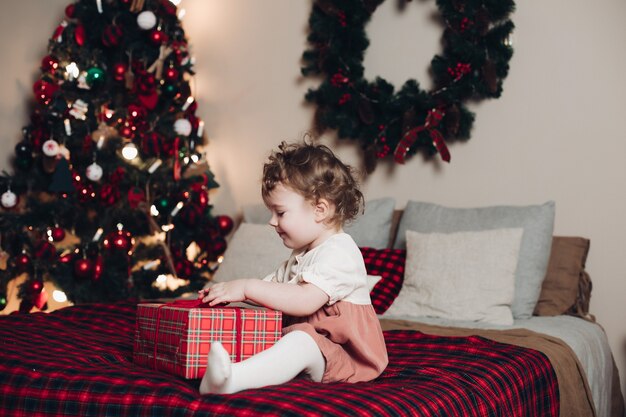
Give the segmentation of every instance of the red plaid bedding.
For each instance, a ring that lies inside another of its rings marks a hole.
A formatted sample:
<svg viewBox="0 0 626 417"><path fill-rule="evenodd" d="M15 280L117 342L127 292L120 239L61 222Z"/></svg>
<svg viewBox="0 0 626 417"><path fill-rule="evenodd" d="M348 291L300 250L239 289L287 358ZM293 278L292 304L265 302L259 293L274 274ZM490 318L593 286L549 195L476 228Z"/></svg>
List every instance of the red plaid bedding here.
<svg viewBox="0 0 626 417"><path fill-rule="evenodd" d="M354 384L319 384L300 378L283 385L248 391L228 396L197 394L198 380L187 380L132 364L135 304L73 306L48 314L15 315L0 317L0 416L126 416L130 417L155 416L319 416L355 415L364 416L558 416L559 408L556 376L547 358L537 351L490 341L479 337L438 337L411 331L385 331L390 361L385 372L373 382Z"/></svg>

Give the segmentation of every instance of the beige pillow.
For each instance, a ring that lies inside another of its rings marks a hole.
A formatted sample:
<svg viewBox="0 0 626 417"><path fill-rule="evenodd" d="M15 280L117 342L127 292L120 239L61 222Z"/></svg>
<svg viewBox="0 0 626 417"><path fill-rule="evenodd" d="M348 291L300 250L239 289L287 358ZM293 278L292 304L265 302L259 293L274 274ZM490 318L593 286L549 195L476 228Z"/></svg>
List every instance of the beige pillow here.
<svg viewBox="0 0 626 417"><path fill-rule="evenodd" d="M422 233L406 230L407 248L407 261L403 286L398 296L384 316L435 317L457 320L484 322L503 325L509 325L513 323L511 307L515 285L514 277L518 259L523 228L505 228L489 230L449 233Z"/></svg>
<svg viewBox="0 0 626 417"><path fill-rule="evenodd" d="M276 232L274 228L267 224L260 224L242 223L236 231L230 240L222 263L214 275L212 282L223 282L243 278L262 278L276 270L282 262L288 259L291 253L291 249L285 247L281 239Z"/></svg>

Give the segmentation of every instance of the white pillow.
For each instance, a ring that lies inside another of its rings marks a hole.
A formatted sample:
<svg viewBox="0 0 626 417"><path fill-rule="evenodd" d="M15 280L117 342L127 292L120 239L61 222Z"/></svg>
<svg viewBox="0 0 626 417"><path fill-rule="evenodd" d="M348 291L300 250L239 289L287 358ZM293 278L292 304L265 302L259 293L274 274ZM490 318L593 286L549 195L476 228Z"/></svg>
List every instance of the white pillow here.
<svg viewBox="0 0 626 417"><path fill-rule="evenodd" d="M514 277L518 259L523 228L491 229L490 230L450 233L422 233L406 230L407 256L404 284L399 294L384 316L437 317L455 320L484 322L505 325L514 324L511 307L515 285Z"/></svg>
<svg viewBox="0 0 626 417"><path fill-rule="evenodd" d="M211 283L216 282L223 282L243 278L263 278L277 269L283 261L288 259L292 251L285 246L273 227L267 224L260 224L242 223L238 228L228 243L227 249L224 255L224 260L217 270Z"/></svg>

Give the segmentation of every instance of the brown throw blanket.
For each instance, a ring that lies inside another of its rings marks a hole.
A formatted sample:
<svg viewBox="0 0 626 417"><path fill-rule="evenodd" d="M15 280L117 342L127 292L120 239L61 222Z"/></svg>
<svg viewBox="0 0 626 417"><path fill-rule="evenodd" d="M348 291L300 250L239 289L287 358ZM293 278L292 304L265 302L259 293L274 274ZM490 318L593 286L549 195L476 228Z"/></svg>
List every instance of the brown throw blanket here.
<svg viewBox="0 0 626 417"><path fill-rule="evenodd" d="M400 320L381 319L382 330L416 330L430 335L453 336L464 336L477 335L498 342L515 345L540 351L548 357L554 369L559 384L560 402L560 417L595 417L596 414L592 397L585 373L576 355L568 345L558 338L524 329L496 330L455 328L430 325L422 323ZM612 416L622 416L624 407L619 384L619 377L614 363Z"/></svg>

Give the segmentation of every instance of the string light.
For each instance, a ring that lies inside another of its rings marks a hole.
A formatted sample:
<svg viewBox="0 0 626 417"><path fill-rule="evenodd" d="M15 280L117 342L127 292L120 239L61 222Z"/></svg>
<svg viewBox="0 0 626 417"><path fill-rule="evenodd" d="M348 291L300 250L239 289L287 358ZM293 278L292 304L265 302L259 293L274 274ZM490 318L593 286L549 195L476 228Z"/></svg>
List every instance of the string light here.
<svg viewBox="0 0 626 417"><path fill-rule="evenodd" d="M52 297L56 302L61 302L59 303L66 302L68 299L66 295L63 291L57 290L53 290Z"/></svg>
<svg viewBox="0 0 626 417"><path fill-rule="evenodd" d="M188 109L191 104L195 101L194 97L190 96L189 96L186 101L184 105L182 106L182 110L185 111Z"/></svg>
<svg viewBox="0 0 626 417"><path fill-rule="evenodd" d="M131 142L125 145L122 150L122 155L125 159L130 160L132 160L136 158L138 154L138 150L135 144Z"/></svg>

